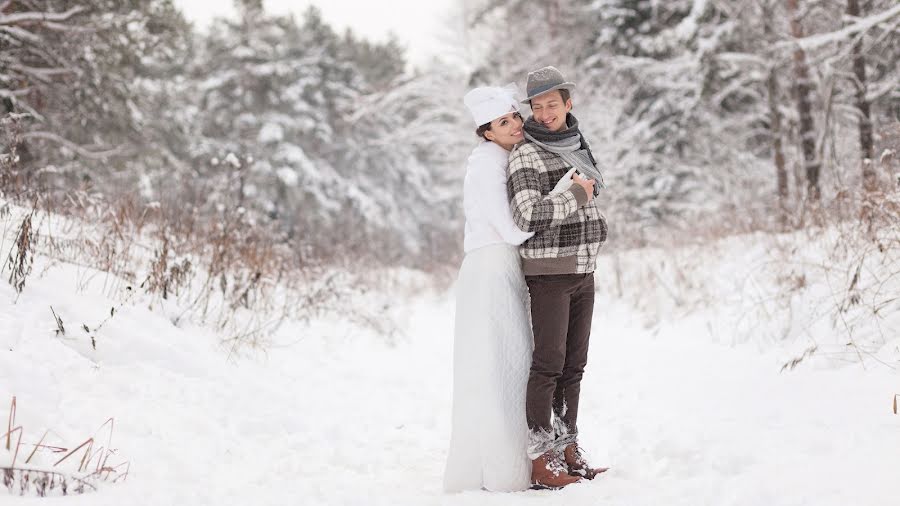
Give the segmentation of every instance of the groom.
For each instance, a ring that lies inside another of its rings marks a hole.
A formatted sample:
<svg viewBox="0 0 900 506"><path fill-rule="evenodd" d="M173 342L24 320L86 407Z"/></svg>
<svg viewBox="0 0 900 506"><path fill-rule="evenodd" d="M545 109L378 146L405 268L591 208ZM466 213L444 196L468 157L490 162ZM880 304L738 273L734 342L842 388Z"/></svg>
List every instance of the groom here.
<svg viewBox="0 0 900 506"><path fill-rule="evenodd" d="M592 468L586 463L577 443L577 419L581 380L586 366L594 298L594 272L597 254L607 235L607 224L594 199L603 183L589 146L582 136L576 118L571 114L573 82L567 82L555 67L545 67L527 74L527 102L534 113L524 124L525 141L512 151L509 158L507 186L514 219L519 228L536 234L521 246L522 266L530 293L534 348L526 395L526 416L530 432L528 453L532 463L532 485L541 488L559 488L607 470ZM553 186L572 168L577 170L569 187Z"/></svg>

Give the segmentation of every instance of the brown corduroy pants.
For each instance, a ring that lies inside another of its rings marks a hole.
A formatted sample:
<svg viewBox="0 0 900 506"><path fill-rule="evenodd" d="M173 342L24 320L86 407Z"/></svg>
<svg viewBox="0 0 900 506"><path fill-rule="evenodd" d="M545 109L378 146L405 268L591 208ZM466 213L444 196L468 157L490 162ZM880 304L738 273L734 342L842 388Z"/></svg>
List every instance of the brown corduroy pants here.
<svg viewBox="0 0 900 506"><path fill-rule="evenodd" d="M571 433L577 432L577 418L581 380L586 366L594 300L594 284L593 273L581 274L526 276L526 282L531 296L531 310L534 339L534 348L526 395L526 415L529 429L533 431L545 431L552 434L551 409L565 424Z"/></svg>

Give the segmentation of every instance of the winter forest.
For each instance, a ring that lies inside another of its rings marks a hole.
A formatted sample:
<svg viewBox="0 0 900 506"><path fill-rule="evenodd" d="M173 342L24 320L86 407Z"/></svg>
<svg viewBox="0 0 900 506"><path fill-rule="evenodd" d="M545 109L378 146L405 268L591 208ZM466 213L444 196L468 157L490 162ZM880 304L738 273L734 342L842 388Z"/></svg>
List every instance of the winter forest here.
<svg viewBox="0 0 900 506"><path fill-rule="evenodd" d="M614 217L616 248L690 236L795 228L816 221L812 208L847 218L861 209L866 193L889 193L896 187L893 151L900 144L897 18L900 7L893 1L647 1L463 2L458 11L458 53L437 56L431 66L411 68L398 42L370 43L349 32L336 33L314 8L297 18L269 15L260 0L238 2L239 19L220 19L204 34L193 29L171 2L5 2L3 6L4 193L28 200L33 193L49 205L130 206L139 214L152 206L156 222L194 234L203 223L231 219L294 251L297 265L342 257L421 266L458 260L460 168L474 137L456 98L476 84L522 81L528 70L549 61L579 77L578 111L588 124L613 187L606 211ZM329 231L351 229L336 242ZM534 9L540 14L529 18L519 13Z"/></svg>
<svg viewBox="0 0 900 506"><path fill-rule="evenodd" d="M233 0L235 16L216 17L203 29L187 19L176 0L0 0L0 293L0 420L11 400L8 428L0 428L0 504L18 504L22 496L77 495L78 504L511 504L531 499L547 504L897 504L900 439L900 2L892 0L457 0L444 16L446 49L425 62L413 61L399 37L376 40L330 25L315 6L291 15L273 13L263 0ZM516 82L523 92L527 73L552 64L577 84L573 107L608 185L597 198L610 230L597 263L591 354L582 389L586 446L613 468L608 477L555 492L443 494L439 488L449 433L455 278L463 257L463 183L467 156L479 142L461 98L472 87Z"/></svg>

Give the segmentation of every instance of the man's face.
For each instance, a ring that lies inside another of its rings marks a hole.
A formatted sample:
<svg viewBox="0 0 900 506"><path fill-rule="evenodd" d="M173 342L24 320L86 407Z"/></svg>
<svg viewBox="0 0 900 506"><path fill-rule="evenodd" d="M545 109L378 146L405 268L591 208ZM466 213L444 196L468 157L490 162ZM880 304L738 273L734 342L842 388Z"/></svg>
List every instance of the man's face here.
<svg viewBox="0 0 900 506"><path fill-rule="evenodd" d="M572 108L572 103L571 98L564 102L561 94L559 90L554 90L531 99L531 108L535 121L543 125L551 131L559 131L565 128L567 114Z"/></svg>

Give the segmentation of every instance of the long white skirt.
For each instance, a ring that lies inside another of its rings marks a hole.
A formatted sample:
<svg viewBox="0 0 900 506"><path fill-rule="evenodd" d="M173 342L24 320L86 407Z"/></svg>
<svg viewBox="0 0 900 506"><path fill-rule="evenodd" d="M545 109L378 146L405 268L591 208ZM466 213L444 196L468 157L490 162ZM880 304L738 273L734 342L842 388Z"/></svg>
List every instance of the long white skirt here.
<svg viewBox="0 0 900 506"><path fill-rule="evenodd" d="M477 249L467 254L462 262L456 288L457 300L455 326L452 432L444 479L444 489L449 492L467 490L515 491L528 489L530 483L530 461L527 456L528 432L525 413L525 395L533 343L528 307L528 295L517 247L505 244L496 244Z"/></svg>

